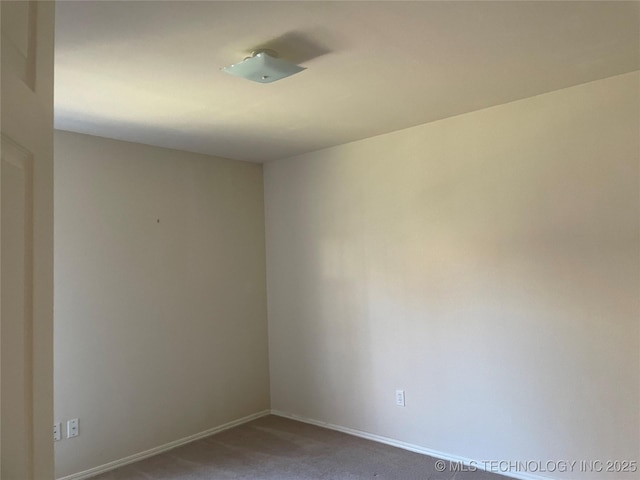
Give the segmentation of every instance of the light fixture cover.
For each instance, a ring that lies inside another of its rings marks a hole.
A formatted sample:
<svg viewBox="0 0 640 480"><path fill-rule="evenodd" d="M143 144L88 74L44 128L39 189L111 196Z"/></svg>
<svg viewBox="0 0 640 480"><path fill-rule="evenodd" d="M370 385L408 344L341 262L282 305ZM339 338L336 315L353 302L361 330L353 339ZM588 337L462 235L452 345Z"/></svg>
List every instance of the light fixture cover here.
<svg viewBox="0 0 640 480"><path fill-rule="evenodd" d="M277 58L263 51L258 51L251 56L240 62L223 68L222 70L230 74L245 78L260 83L270 83L287 77L305 70L305 68L281 59Z"/></svg>

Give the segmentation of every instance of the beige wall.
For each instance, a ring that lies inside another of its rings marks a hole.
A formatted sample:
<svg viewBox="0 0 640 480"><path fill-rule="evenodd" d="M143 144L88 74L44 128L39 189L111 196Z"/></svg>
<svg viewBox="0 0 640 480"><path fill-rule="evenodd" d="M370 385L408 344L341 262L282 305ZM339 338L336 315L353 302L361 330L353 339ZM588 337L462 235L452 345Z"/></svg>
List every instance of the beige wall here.
<svg viewBox="0 0 640 480"><path fill-rule="evenodd" d="M395 439L449 455L476 460L638 460L640 423L640 316L639 73L628 74L265 165L271 408ZM80 437L56 443L57 477L78 472L146 450L269 408L262 168L256 165L58 131L55 143L55 420L80 417ZM394 406L394 389L406 389L407 407ZM585 478L612 478L609 473Z"/></svg>
<svg viewBox="0 0 640 480"><path fill-rule="evenodd" d="M635 72L265 165L265 179L271 396L273 409L385 436L444 453L477 460L638 460L640 423L639 291L640 287L639 108L639 75ZM406 408L394 406L394 389L406 389ZM588 475L573 474L573 478L630 478L608 473ZM560 478L569 474L542 474Z"/></svg>
<svg viewBox="0 0 640 480"><path fill-rule="evenodd" d="M65 132L55 133L55 420L80 418L80 437L56 442L56 472L58 477L89 469L208 429L269 408L269 392L265 280L262 166Z"/></svg>

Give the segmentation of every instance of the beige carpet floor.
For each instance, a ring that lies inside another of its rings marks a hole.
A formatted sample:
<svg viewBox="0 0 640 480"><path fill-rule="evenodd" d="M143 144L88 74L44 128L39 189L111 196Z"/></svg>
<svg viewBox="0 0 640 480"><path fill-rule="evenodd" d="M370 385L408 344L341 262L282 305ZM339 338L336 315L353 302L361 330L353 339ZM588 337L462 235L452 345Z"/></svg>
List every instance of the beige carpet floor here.
<svg viewBox="0 0 640 480"><path fill-rule="evenodd" d="M364 479L385 480L506 480L503 476L485 472L459 472L446 467L444 472L437 471L437 459L334 431L276 416L270 415L202 439L155 456L94 477L97 480L137 480L160 479L185 480L221 480L232 479L255 480L313 480L317 479L356 480Z"/></svg>

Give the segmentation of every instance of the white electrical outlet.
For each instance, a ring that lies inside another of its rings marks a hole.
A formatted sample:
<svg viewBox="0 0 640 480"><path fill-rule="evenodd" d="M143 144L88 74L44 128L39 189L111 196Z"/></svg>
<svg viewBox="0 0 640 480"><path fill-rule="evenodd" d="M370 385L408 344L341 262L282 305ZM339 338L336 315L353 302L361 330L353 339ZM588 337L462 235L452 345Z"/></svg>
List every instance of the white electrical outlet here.
<svg viewBox="0 0 640 480"><path fill-rule="evenodd" d="M79 432L79 421L76 417L76 419L72 419L67 421L67 438L70 438L78 436Z"/></svg>
<svg viewBox="0 0 640 480"><path fill-rule="evenodd" d="M57 422L59 423L54 423L53 429L54 441L60 441L61 439L61 432L62 426L61 422Z"/></svg>
<svg viewBox="0 0 640 480"><path fill-rule="evenodd" d="M396 390L396 405L399 406L405 406L405 394L404 390Z"/></svg>

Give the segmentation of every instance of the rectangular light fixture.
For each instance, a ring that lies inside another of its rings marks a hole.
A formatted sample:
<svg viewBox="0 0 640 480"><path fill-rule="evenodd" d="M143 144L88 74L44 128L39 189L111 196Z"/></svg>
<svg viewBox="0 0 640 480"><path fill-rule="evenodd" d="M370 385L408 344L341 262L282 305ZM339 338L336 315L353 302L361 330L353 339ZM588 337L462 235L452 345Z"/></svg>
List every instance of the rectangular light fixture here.
<svg viewBox="0 0 640 480"><path fill-rule="evenodd" d="M305 70L305 68L274 56L275 52L257 51L251 56L238 63L223 68L222 70L230 74L245 78L249 80L261 83L270 83L290 76Z"/></svg>

